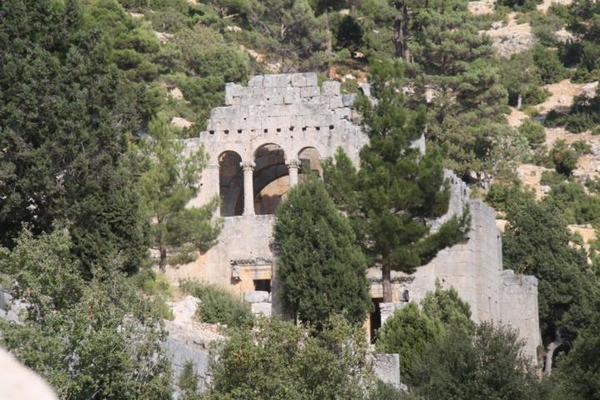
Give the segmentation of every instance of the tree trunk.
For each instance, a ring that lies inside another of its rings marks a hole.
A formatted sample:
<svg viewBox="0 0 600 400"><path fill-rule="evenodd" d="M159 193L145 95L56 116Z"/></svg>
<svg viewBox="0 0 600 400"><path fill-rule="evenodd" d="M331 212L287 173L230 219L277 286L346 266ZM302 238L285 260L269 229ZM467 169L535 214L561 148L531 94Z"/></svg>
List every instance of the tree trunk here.
<svg viewBox="0 0 600 400"><path fill-rule="evenodd" d="M544 376L550 376L552 371L552 367L553 355L555 351L562 343L562 339L558 328L556 332L556 339L547 346L546 351L544 358L544 368L543 372Z"/></svg>
<svg viewBox="0 0 600 400"><path fill-rule="evenodd" d="M394 29L393 40L395 47L395 58L403 58L406 62L410 62L410 51L408 47L408 38L409 34L408 31L409 19L408 8L404 2L397 1L399 2L395 2L395 6L397 13L394 23Z"/></svg>
<svg viewBox="0 0 600 400"><path fill-rule="evenodd" d="M383 267L382 265L382 284L383 298L383 302L387 303L392 302L392 298L391 275L391 271L389 267Z"/></svg>
<svg viewBox="0 0 600 400"><path fill-rule="evenodd" d="M167 257L167 252L166 248L162 247L160 249L160 257L159 266L160 270L164 272L166 267Z"/></svg>

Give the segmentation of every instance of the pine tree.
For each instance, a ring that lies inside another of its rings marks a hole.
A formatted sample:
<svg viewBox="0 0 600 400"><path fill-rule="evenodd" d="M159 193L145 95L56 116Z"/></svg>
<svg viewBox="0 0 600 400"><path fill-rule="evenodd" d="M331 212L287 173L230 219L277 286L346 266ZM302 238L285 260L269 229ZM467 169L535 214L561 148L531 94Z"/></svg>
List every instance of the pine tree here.
<svg viewBox="0 0 600 400"><path fill-rule="evenodd" d="M328 195L322 182L314 177L290 190L288 199L277 209L277 217L274 229L274 239L281 247L277 275L281 283L281 298L284 308L290 316L303 322L310 322L320 329L325 322L334 314L341 314L353 324L359 324L363 322L370 307L370 298L366 276L366 260L355 240L355 236L347 219L341 215Z"/></svg>
<svg viewBox="0 0 600 400"><path fill-rule="evenodd" d="M218 204L218 198L214 198L206 204L198 208L186 209L186 205L198 192L201 173L207 163L207 155L203 148L188 154L184 153L185 143L177 137L165 117L160 115L149 123L149 136L142 141L141 148L150 167L141 177L141 190L146 210L153 220L152 232L154 244L160 253L159 267L163 270L169 261L167 252L174 250L179 253L174 262L179 263L188 262L195 259L191 254L198 250L203 252L209 249L219 235L222 221L212 219Z"/></svg>
<svg viewBox="0 0 600 400"><path fill-rule="evenodd" d="M422 154L413 144L425 132L425 111L422 107L415 113L405 107L402 92L402 68L400 63L382 63L372 65L372 90L377 102L374 106L364 98L359 105L363 115L363 127L371 142L360 151L361 167L355 178L346 158L338 153L335 164L325 167L325 176L329 188L344 188L342 195L334 194L334 198L339 199L341 208L349 214L360 242L374 264L382 268L382 278L384 301L391 302L391 270L413 272L416 267L426 264L442 249L464 238L468 223L468 216L465 212L461 218L453 217L434 233L430 232L429 222L446 213L449 201L449 187L444 178L440 155L435 151ZM345 170L345 174L337 172L338 165ZM348 183L353 182L357 185L349 190Z"/></svg>

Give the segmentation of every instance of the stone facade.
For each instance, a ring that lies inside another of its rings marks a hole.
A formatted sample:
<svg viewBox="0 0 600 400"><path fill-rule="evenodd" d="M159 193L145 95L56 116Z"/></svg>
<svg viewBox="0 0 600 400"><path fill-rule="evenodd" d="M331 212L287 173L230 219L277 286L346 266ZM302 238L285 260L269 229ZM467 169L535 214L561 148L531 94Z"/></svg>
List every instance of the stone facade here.
<svg viewBox="0 0 600 400"><path fill-rule="evenodd" d="M228 84L226 88L226 106L213 109L206 130L198 138L187 140L187 149L193 150L203 145L210 155L209 168L203 173L201 193L189 206L202 204L217 195L221 197L220 215L224 217L224 227L217 244L196 263L168 271L171 277L194 277L224 286L239 294L259 291L276 292L276 253L272 247L273 212L290 187L302 180L309 171L321 173L320 160L333 156L340 146L358 167L359 151L369 140L356 123L353 96L340 94L339 82L325 82L319 88L316 74L302 74L257 76L252 78L247 86ZM502 271L502 246L500 233L496 227L494 211L480 200L469 200L467 186L449 170L445 173L451 184L451 202L447 215L432 223L433 231L453 215L462 213L466 208L470 209L472 225L468 240L440 252L434 260L411 275L393 273L393 302L421 301L427 292L435 289L436 281L444 288L454 287L462 298L471 305L473 321L478 322L488 320L510 324L518 330L527 343L526 353L535 360L537 347L541 344L537 311L537 280L530 276L515 276L511 271ZM372 282L371 294L374 299L381 298L381 272L372 268L368 275ZM271 303L273 312L278 312L277 295L272 293L273 303L251 301L254 311L267 314ZM390 315L387 305L383 305L381 314ZM254 301L256 296L248 294Z"/></svg>

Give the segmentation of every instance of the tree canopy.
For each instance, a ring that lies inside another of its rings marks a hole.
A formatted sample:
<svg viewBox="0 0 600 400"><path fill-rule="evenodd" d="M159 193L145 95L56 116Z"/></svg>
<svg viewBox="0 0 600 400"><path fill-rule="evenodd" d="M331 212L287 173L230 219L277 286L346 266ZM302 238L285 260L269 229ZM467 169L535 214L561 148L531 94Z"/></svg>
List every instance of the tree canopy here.
<svg viewBox="0 0 600 400"><path fill-rule="evenodd" d="M428 222L443 215L447 211L449 200L449 188L444 176L440 155L437 151L429 151L424 155L414 144L426 130L425 109L413 112L406 107L400 89L403 83L402 67L398 62L376 64L372 66L372 90L377 103L373 105L364 97L359 107L363 114L363 127L370 141L360 152L361 168L357 173L343 154L338 153L335 160L325 170L325 177L335 199L339 199L341 208L348 211L359 240L366 252L382 270L384 301L391 301L390 270L413 272L415 268L428 262L442 249L462 239L468 227L468 212L463 213L461 217L454 216L436 232L431 232ZM353 182L356 186L350 187Z"/></svg>
<svg viewBox="0 0 600 400"><path fill-rule="evenodd" d="M287 199L277 210L277 217L274 228L274 239L280 245L277 276L281 284L280 299L289 316L300 321L312 323L319 329L333 314L340 314L353 324L362 324L371 305L368 283L366 277L366 259L356 242L354 233L348 220L336 208L321 181L313 177L291 189Z"/></svg>

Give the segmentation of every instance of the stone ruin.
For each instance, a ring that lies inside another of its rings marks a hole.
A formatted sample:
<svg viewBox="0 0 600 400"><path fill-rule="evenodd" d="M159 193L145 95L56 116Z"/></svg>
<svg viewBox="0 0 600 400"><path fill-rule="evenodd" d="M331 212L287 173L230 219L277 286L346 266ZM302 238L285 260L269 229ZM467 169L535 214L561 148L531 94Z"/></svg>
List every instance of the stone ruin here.
<svg viewBox="0 0 600 400"><path fill-rule="evenodd" d="M277 291L276 254L272 241L272 228L276 206L287 197L288 190L311 172L321 173L321 160L333 156L338 148L342 148L358 168L359 150L369 141L356 122L358 117L353 106L355 95L340 94L340 83L332 81L325 82L319 87L315 73L254 76L246 86L231 83L226 86L225 106L213 109L205 131L196 138L186 140L186 148L191 151L203 146L210 155L209 164L202 177L200 194L188 206L203 204L214 196L219 196L221 200L219 215L224 217L224 226L217 244L193 263L168 270L169 279L192 278L204 280L228 288L250 303L254 312L269 315L281 311L273 293ZM467 241L441 251L433 261L417 270L414 274L393 273L393 304L382 304L381 271L370 268L371 293L376 310L365 324L371 335L394 310L412 301L419 301L439 283L442 288L454 287L462 299L470 304L473 321L478 322L486 320L508 324L517 329L526 343L525 353L535 362L541 339L538 320L537 281L535 277L516 275L511 270L502 270L502 247L500 231L495 225L495 211L481 201L469 199L466 185L451 172L445 171L451 183L452 196L448 213L439 222L470 207L472 224Z"/></svg>

